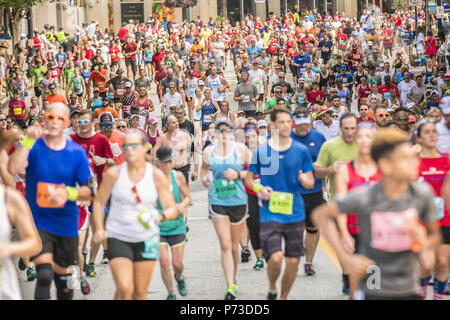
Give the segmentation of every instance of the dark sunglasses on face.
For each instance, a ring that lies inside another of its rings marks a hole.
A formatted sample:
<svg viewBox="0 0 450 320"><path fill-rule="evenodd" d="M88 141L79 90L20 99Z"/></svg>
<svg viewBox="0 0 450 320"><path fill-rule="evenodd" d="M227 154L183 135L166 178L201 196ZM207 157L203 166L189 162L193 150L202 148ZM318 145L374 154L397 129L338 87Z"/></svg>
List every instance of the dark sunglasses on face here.
<svg viewBox="0 0 450 320"><path fill-rule="evenodd" d="M0 121L3 121L1 122L6 121L8 120L5 118L1 118Z"/></svg>
<svg viewBox="0 0 450 320"><path fill-rule="evenodd" d="M123 129L128 127L124 125L122 126L117 126L118 129Z"/></svg>
<svg viewBox="0 0 450 320"><path fill-rule="evenodd" d="M227 132L225 133L229 133L233 132L233 129L229 129L229 128L227 129L216 129L215 128L216 132L220 133Z"/></svg>
<svg viewBox="0 0 450 320"><path fill-rule="evenodd" d="M125 152L126 151L129 149L135 150L136 149L142 144L140 143L133 143L129 144L123 144L123 148Z"/></svg>
<svg viewBox="0 0 450 320"><path fill-rule="evenodd" d="M405 122L409 120L408 116L407 118L397 118L396 121L401 122Z"/></svg>

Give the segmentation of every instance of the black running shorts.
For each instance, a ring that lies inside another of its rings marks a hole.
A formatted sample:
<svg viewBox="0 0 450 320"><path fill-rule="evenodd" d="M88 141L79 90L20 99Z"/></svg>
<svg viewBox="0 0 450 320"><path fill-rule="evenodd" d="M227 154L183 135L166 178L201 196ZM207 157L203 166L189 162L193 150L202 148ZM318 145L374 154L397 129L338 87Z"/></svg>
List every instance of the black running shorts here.
<svg viewBox="0 0 450 320"><path fill-rule="evenodd" d="M64 268L68 268L69 266L78 264L78 236L74 237L63 237L55 235L43 230L37 229L42 242L42 248L41 252L37 255L31 258L31 261L42 255L50 252L53 256L53 262L58 265Z"/></svg>
<svg viewBox="0 0 450 320"><path fill-rule="evenodd" d="M320 192L308 194L304 194L302 195L304 203L305 211L305 224L307 229L310 228L315 228L315 226L312 221L311 216L313 210L321 205L326 203L326 202L323 198L323 194L321 190Z"/></svg>
<svg viewBox="0 0 450 320"><path fill-rule="evenodd" d="M280 251L282 251L282 240L284 239L285 244L284 257L293 257L300 258L304 253L303 239L305 222L301 221L302 222L282 224L275 222L261 222L260 227L260 240L263 251L263 255L266 261L268 261L273 253Z"/></svg>
<svg viewBox="0 0 450 320"><path fill-rule="evenodd" d="M238 225L244 222L248 217L248 208L246 203L245 205L231 206L227 206L209 205L209 215L215 217L229 217L231 225Z"/></svg>

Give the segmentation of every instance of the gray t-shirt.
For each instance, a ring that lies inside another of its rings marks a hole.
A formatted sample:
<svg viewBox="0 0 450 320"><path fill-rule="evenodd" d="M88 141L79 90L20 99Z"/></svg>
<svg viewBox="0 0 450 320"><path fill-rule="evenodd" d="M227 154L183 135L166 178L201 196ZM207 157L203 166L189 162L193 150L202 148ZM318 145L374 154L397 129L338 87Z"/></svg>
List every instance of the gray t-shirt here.
<svg viewBox="0 0 450 320"><path fill-rule="evenodd" d="M344 213L353 213L357 215L360 229L358 253L362 254L375 262L380 276L378 289L376 285L376 271L372 270L365 278L360 280L358 287L367 295L382 297L405 297L419 294L419 255L411 250L412 242L408 232L408 220L415 216L421 221L426 223L437 220L437 210L434 203L434 194L428 184L417 182L413 182L399 199L393 200L386 196L382 188L382 184L378 183L368 188L361 188L351 193L345 198L336 198L339 210Z"/></svg>
<svg viewBox="0 0 450 320"><path fill-rule="evenodd" d="M258 95L258 91L256 86L250 83L246 84L240 83L236 88L234 94L235 97L239 97L244 94L244 98L243 100L239 100L238 105L238 111L242 110L247 111L256 110L256 104L250 100L254 98Z"/></svg>

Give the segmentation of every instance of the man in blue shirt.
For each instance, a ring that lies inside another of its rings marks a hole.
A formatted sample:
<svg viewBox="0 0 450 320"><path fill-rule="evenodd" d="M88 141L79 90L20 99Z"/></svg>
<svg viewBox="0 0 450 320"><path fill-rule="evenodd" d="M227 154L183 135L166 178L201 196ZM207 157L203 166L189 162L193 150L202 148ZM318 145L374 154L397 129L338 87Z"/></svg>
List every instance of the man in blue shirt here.
<svg viewBox="0 0 450 320"><path fill-rule="evenodd" d="M283 277L280 299L286 299L296 276L300 258L303 254L303 240L305 213L303 199L301 193L301 187L308 189L314 187L313 164L309 151L299 143L293 140L290 136L292 120L290 112L283 107L272 111L270 118L273 132L278 132L278 136L272 135L268 142L258 148L254 153L245 180L247 187L255 191L261 197L263 205L260 209L260 239L264 257L268 264L269 291L268 300L275 300L277 296L276 282L279 277L283 260L282 239L285 243L285 261L286 265ZM260 184L254 184L255 175L260 175Z"/></svg>
<svg viewBox="0 0 450 320"><path fill-rule="evenodd" d="M306 64L311 62L312 61L310 55L304 52L304 50L301 46L298 51L298 53L294 58L293 63L290 63L297 68L297 73L298 77L301 77L302 74L306 68Z"/></svg>
<svg viewBox="0 0 450 320"><path fill-rule="evenodd" d="M251 40L251 46L248 47L248 54L251 62L259 56L261 49L260 47L256 46L256 41L253 37Z"/></svg>
<svg viewBox="0 0 450 320"><path fill-rule="evenodd" d="M69 123L69 109L62 102L50 105L45 115L47 132L44 134L43 130L38 123L28 128L26 137L22 140L21 147L17 149L11 157L8 166L9 171L14 175L26 169L26 198L32 212L36 227L41 238L43 247L41 253L31 259L36 264L37 278L35 293L35 300L50 299L50 287L54 279L58 300L71 300L73 296L73 289L67 286L71 277L69 266L78 264L78 234L79 210L76 204L77 200L83 201L90 200L95 192L90 166L84 149L79 145L67 139L63 134L63 130Z"/></svg>
<svg viewBox="0 0 450 320"><path fill-rule="evenodd" d="M315 183L313 189L306 189L301 186L301 191L304 203L306 216L305 221L306 230L305 245L306 252L305 273L309 276L315 275L315 270L313 269L312 262L320 236L318 228L313 223L311 219L311 214L314 209L326 202L323 198L323 191L322 191L324 180L319 178L315 177ZM294 120L295 126L290 135L292 139L300 143L306 147L310 153L313 163L317 160L318 155L322 146L326 140L323 134L311 128L311 118L307 108L302 107L296 109L294 113Z"/></svg>

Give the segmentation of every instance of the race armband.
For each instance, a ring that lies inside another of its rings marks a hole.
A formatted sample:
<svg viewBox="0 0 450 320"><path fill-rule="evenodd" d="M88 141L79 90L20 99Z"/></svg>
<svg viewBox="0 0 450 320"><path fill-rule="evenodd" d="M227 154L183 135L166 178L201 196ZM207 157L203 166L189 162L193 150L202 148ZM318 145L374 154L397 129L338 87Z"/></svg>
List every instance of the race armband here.
<svg viewBox="0 0 450 320"><path fill-rule="evenodd" d="M71 201L76 201L78 198L78 192L77 188L68 186L65 187L68 194L68 200Z"/></svg>
<svg viewBox="0 0 450 320"><path fill-rule="evenodd" d="M254 184L253 186L253 190L256 194L257 193L263 188L263 185L259 184Z"/></svg>
<svg viewBox="0 0 450 320"><path fill-rule="evenodd" d="M36 139L30 137L26 134L22 140L21 145L26 148L30 150L31 150L33 146L36 141Z"/></svg>

